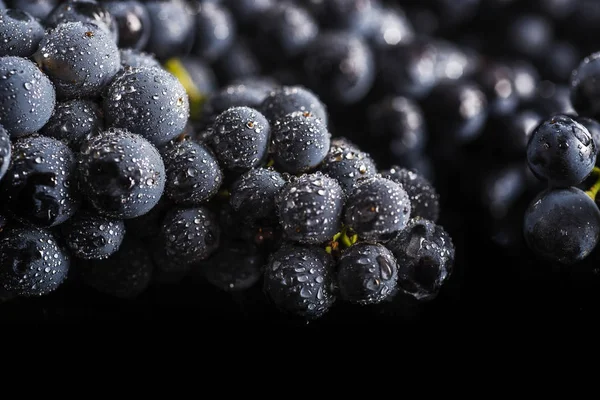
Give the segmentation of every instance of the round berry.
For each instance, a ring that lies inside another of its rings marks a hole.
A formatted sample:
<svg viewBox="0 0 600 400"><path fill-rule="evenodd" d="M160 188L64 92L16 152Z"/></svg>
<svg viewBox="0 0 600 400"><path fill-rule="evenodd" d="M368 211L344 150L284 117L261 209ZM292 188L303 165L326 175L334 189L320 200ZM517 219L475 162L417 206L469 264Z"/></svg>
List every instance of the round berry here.
<svg viewBox="0 0 600 400"><path fill-rule="evenodd" d="M378 4L371 0L330 0L326 1L312 0L305 1L309 9L318 19L320 23L327 27L332 28L355 30L361 30L367 22L369 17Z"/></svg>
<svg viewBox="0 0 600 400"><path fill-rule="evenodd" d="M74 181L76 172L75 158L72 151L63 143L55 139L38 135L34 135L16 140L13 144L12 160L8 171L2 183L2 197L7 208L16 216L39 226L49 227L58 225L69 219L77 210L80 204Z"/></svg>
<svg viewBox="0 0 600 400"><path fill-rule="evenodd" d="M366 24L361 32L373 47L379 48L396 45L401 42L407 43L413 40L415 36L415 32L411 22L403 12L399 8L389 7L374 7L369 12L366 19Z"/></svg>
<svg viewBox="0 0 600 400"><path fill-rule="evenodd" d="M147 8L150 19L150 36L147 44L145 50L150 53L154 54L158 59L163 60L176 56L187 55L192 48L195 28L195 22L193 13L191 8L187 2L183 0L176 0L166 1L153 0L144 2L144 6Z"/></svg>
<svg viewBox="0 0 600 400"><path fill-rule="evenodd" d="M336 300L333 291L334 280L333 259L322 249L314 247L303 247L291 245L285 245L272 255L265 271L264 290L277 308L283 312L309 319L319 318L326 313Z"/></svg>
<svg viewBox="0 0 600 400"><path fill-rule="evenodd" d="M320 172L306 174L294 179L284 186L278 195L276 201L280 223L287 238L292 241L309 244L319 244L331 239L340 229L343 206L344 193L338 182Z"/></svg>
<svg viewBox="0 0 600 400"><path fill-rule="evenodd" d="M268 121L260 112L248 107L232 107L220 114L216 119L212 128L212 135L210 143L220 163L227 169L234 171L244 171L257 166L264 161L267 155L270 137L270 127Z"/></svg>
<svg viewBox="0 0 600 400"><path fill-rule="evenodd" d="M414 171L396 166L392 166L389 170L382 172L382 176L395 182L401 185L408 195L411 205L411 217L421 217L436 222L439 216L440 209L439 200L439 196L434 186L424 177Z"/></svg>
<svg viewBox="0 0 600 400"><path fill-rule="evenodd" d="M358 36L344 32L331 32L322 34L307 49L303 65L305 74L311 88L317 92L324 100L339 104L353 104L362 99L370 91L375 79L375 63L373 54L367 44Z"/></svg>
<svg viewBox="0 0 600 400"><path fill-rule="evenodd" d="M530 249L537 255L547 260L564 264L573 264L586 258L597 245L600 238L600 211L594 201L585 192L573 187L561 189L550 189L546 190L533 199L525 212L523 227L524 237Z"/></svg>
<svg viewBox="0 0 600 400"><path fill-rule="evenodd" d="M428 117L428 128L439 137L448 137L464 142L472 141L482 133L488 116L488 110L486 96L478 85L469 82L457 81L447 81L436 86L425 100L423 106Z"/></svg>
<svg viewBox="0 0 600 400"><path fill-rule="evenodd" d="M423 153L427 142L428 134L425 117L418 103L406 97L398 96L388 96L370 106L367 111L367 129L371 140L365 144L366 151L376 151L382 152L382 157L400 159L404 159L412 155ZM383 153L380 145L381 141L389 144L389 148L385 148Z"/></svg>
<svg viewBox="0 0 600 400"><path fill-rule="evenodd" d="M436 297L444 283L448 280L452 273L455 254L453 243L449 235L439 226L430 221L420 218L412 218L404 230L400 231L397 235L384 245L396 256L398 268L398 287L405 293L420 301L430 300Z"/></svg>
<svg viewBox="0 0 600 400"><path fill-rule="evenodd" d="M433 42L430 40L420 38L406 43L400 42L395 45L386 47L381 50L378 65L379 70L378 77L382 85L388 89L392 94L397 95L406 96L410 98L420 99L427 95L436 84L438 80L435 66L437 62L438 50Z"/></svg>
<svg viewBox="0 0 600 400"><path fill-rule="evenodd" d="M371 157L366 153L359 150L355 145L344 139L337 138L332 140L331 146L327 156L320 166L320 171L338 181L345 193L349 194L357 187L361 180L374 177L377 171L375 164Z"/></svg>
<svg viewBox="0 0 600 400"><path fill-rule="evenodd" d="M529 57L537 57L544 54L551 44L553 35L553 27L550 20L544 16L532 14L522 14L516 16L511 22L508 27L507 40L512 49L519 53Z"/></svg>
<svg viewBox="0 0 600 400"><path fill-rule="evenodd" d="M565 187L577 185L583 181L591 172L595 164L597 151L592 137L586 127L565 115L556 115L540 124L532 133L527 148L527 159L532 172L540 179L551 185Z"/></svg>
<svg viewBox="0 0 600 400"><path fill-rule="evenodd" d="M319 27L313 17L303 8L288 0L273 2L275 3L259 15L260 23L253 24L257 29L256 43L261 44L254 47L263 54L260 56L277 63L278 62L298 56L305 50L308 45L316 39L319 31Z"/></svg>
<svg viewBox="0 0 600 400"><path fill-rule="evenodd" d="M411 203L408 195L402 186L388 179L378 177L374 177L361 182L347 199L344 220L346 225L352 229L362 238L372 240L386 239L398 231L404 229L409 220L411 213Z"/></svg>
<svg viewBox="0 0 600 400"><path fill-rule="evenodd" d="M44 21L47 28L55 28L60 24L71 22L82 22L95 24L102 29L110 36L116 44L118 40L118 31L116 22L111 13L105 8L103 4L100 4L95 1L68 0L54 8Z"/></svg>
<svg viewBox="0 0 600 400"><path fill-rule="evenodd" d="M212 126L217 116L232 107L240 107L244 106L259 110L261 104L271 90L244 83L245 84L232 84L224 87L210 95L204 104L202 112L202 126L208 127Z"/></svg>
<svg viewBox="0 0 600 400"><path fill-rule="evenodd" d="M271 150L273 158L276 164L282 171L295 174L306 172L317 167L326 157L330 147L331 135L322 120L314 116L308 112L295 112L284 117L272 126L272 139Z"/></svg>
<svg viewBox="0 0 600 400"><path fill-rule="evenodd" d="M109 86L104 101L104 109L107 126L122 128L142 136L156 146L163 145L180 134L184 129L188 119L190 110L188 96L183 86L173 75L163 69L153 68L136 68L125 71L118 76Z"/></svg>
<svg viewBox="0 0 600 400"><path fill-rule="evenodd" d="M382 245L363 242L353 245L342 253L337 265L337 279L340 296L344 300L362 305L379 303L393 294L396 288L398 273L398 267L392 253Z"/></svg>
<svg viewBox="0 0 600 400"><path fill-rule="evenodd" d="M113 78L120 69L120 56L117 45L111 37L97 25L92 23L71 22L62 24L47 32L34 56L35 60L42 70L50 77L56 88L57 95L63 99L81 97L92 97L99 96L102 90Z"/></svg>
<svg viewBox="0 0 600 400"><path fill-rule="evenodd" d="M246 23L250 24L263 13L273 6L277 0L225 0L225 3L235 16L236 20L246 24Z"/></svg>
<svg viewBox="0 0 600 400"><path fill-rule="evenodd" d="M483 66L478 73L476 77L477 84L486 96L490 115L496 116L501 115L510 115L515 111L519 104L519 94L516 89L516 84L514 72L509 66L502 63L490 63Z"/></svg>
<svg viewBox="0 0 600 400"><path fill-rule="evenodd" d="M95 208L102 214L109 217L121 219L126 219L138 217L147 213L157 204L162 195L165 183L165 170L163 162L159 153L154 146L142 137L121 129L111 129L86 140L82 145L78 160L78 165L81 191Z"/></svg>
<svg viewBox="0 0 600 400"><path fill-rule="evenodd" d="M72 255L78 258L85 259L103 259L108 257L115 253L119 248L125 236L125 223L121 220L116 220L98 215L88 212L80 212L60 227L63 237Z"/></svg>
<svg viewBox="0 0 600 400"><path fill-rule="evenodd" d="M594 119L585 117L578 117L574 119L586 128L589 132L595 145L596 149L596 153L600 152L600 123Z"/></svg>
<svg viewBox="0 0 600 400"><path fill-rule="evenodd" d="M231 46L214 64L215 72L221 82L232 82L239 83L240 80L246 80L250 82L260 74L262 68L258 56L245 40L238 39Z"/></svg>
<svg viewBox="0 0 600 400"><path fill-rule="evenodd" d="M88 135L97 135L103 128L104 123L101 108L97 103L87 100L76 99L57 103L53 115L45 126L40 130L40 134L58 139L62 141L75 151L79 149L81 144Z"/></svg>
<svg viewBox="0 0 600 400"><path fill-rule="evenodd" d="M15 138L36 132L45 125L52 115L55 105L55 89L48 77L41 72L34 63L24 58L8 56L0 58L0 122L13 138Z"/></svg>
<svg viewBox="0 0 600 400"><path fill-rule="evenodd" d="M45 295L57 289L63 282L67 276L70 264L69 259L50 232L45 230L31 227L20 227L3 231L0 237L0 288L10 294L27 297Z"/></svg>
<svg viewBox="0 0 600 400"><path fill-rule="evenodd" d="M11 56L30 57L36 51L41 40L44 35L44 29L40 23L33 17L27 13L19 10L11 9L6 10L0 10L0 56Z"/></svg>
<svg viewBox="0 0 600 400"><path fill-rule="evenodd" d="M284 86L280 88L269 92L269 93L259 108L272 125L287 115L294 112L308 112L322 121L326 127L328 119L326 107L313 92L301 86Z"/></svg>
<svg viewBox="0 0 600 400"><path fill-rule="evenodd" d="M165 193L167 197L177 204L186 205L198 205L208 200L216 194L221 186L223 175L215 157L211 151L202 145L190 140L184 140L171 143L164 147L161 151L166 170L166 180Z"/></svg>
<svg viewBox="0 0 600 400"><path fill-rule="evenodd" d="M141 2L137 1L128 0L126 1L104 1L102 4L114 19L117 27L118 37L118 44L120 48L131 48L139 50L143 49L150 37L150 18L147 10Z"/></svg>
<svg viewBox="0 0 600 400"><path fill-rule="evenodd" d="M205 260L219 248L220 238L220 230L218 222L213 214L207 209L203 207L182 209L177 208L169 211L164 218L161 232L164 248L167 256L171 259L184 264L192 264Z"/></svg>
<svg viewBox="0 0 600 400"><path fill-rule="evenodd" d="M600 118L600 89L597 83L600 76L600 52L592 54L585 58L572 73L570 81L570 98L573 106L578 113L583 116L591 117L596 119Z"/></svg>
<svg viewBox="0 0 600 400"><path fill-rule="evenodd" d="M231 189L231 194L229 203L239 216L249 223L272 217L275 213L276 207L275 200L277 195L286 183L281 174L272 169L256 168L248 171L239 177L234 183Z"/></svg>
<svg viewBox="0 0 600 400"><path fill-rule="evenodd" d="M194 54L207 61L211 62L216 60L227 51L234 41L236 33L236 26L233 17L227 8L211 2L198 4L195 15L196 23L196 33L193 50Z"/></svg>

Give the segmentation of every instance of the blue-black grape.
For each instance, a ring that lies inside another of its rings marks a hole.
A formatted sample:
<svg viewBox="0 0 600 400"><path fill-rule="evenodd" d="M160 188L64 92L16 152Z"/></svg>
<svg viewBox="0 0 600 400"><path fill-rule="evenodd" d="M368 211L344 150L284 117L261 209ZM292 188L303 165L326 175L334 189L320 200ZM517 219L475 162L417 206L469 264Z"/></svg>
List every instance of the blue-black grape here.
<svg viewBox="0 0 600 400"><path fill-rule="evenodd" d="M362 305L379 303L395 293L398 276L398 267L394 255L384 246L376 243L360 242L343 251L337 265L337 280L340 296L344 300Z"/></svg>
<svg viewBox="0 0 600 400"><path fill-rule="evenodd" d="M375 61L371 49L359 36L345 32L327 32L320 35L306 50L303 62L303 68L308 84L323 100L336 104L353 104L364 98L371 88L375 79Z"/></svg>
<svg viewBox="0 0 600 400"><path fill-rule="evenodd" d="M178 79L165 70L157 68L133 68L125 71L116 78L107 89L103 104L107 126L124 129L142 136L156 146L163 145L180 134L184 130L190 112L188 95Z"/></svg>
<svg viewBox="0 0 600 400"><path fill-rule="evenodd" d="M102 259L107 258L116 252L121 245L125 236L125 225L123 221L101 216L89 211L83 211L78 213L66 223L61 226L61 229L65 243L73 256L83 259Z"/></svg>
<svg viewBox="0 0 600 400"><path fill-rule="evenodd" d="M331 146L328 155L323 161L319 169L325 174L334 179L339 183L346 194L350 194L358 185L362 180L374 177L377 172L376 166L372 158L366 153L362 151L354 144L343 138L336 138L331 141Z"/></svg>
<svg viewBox="0 0 600 400"><path fill-rule="evenodd" d="M143 2L147 9L150 20L150 36L145 49L146 51L155 55L158 59L163 60L176 56L188 55L192 47L195 29L195 22L193 12L188 3L183 0L161 1L152 0Z"/></svg>
<svg viewBox="0 0 600 400"><path fill-rule="evenodd" d="M203 145L189 140L183 140L171 143L163 147L161 151L166 171L165 195L175 203L183 205L198 205L208 200L218 192L223 179L223 174L213 153Z"/></svg>
<svg viewBox="0 0 600 400"><path fill-rule="evenodd" d="M418 38L408 43L400 42L392 46L388 46L380 51L378 59L378 68L379 70L378 79L390 94L400 95L418 99L422 98L428 94L438 81L435 67L438 55L438 51L433 41L422 38Z"/></svg>
<svg viewBox="0 0 600 400"><path fill-rule="evenodd" d="M113 40L116 44L118 41L118 28L115 20L110 12L101 4L95 1L68 0L60 4L54 8L44 21L47 28L56 28L59 24L71 22L80 22L93 23L105 31Z"/></svg>
<svg viewBox="0 0 600 400"><path fill-rule="evenodd" d="M535 58L541 55L548 50L552 42L554 32L552 24L550 20L544 16L532 14L522 14L513 19L508 27L508 32L507 37L509 46L518 53L526 56Z"/></svg>
<svg viewBox="0 0 600 400"><path fill-rule="evenodd" d="M600 235L600 211L595 203L585 192L573 187L546 190L533 199L525 213L523 225L524 237L531 250L537 255L547 260L567 264L572 264L586 258L597 245Z"/></svg>
<svg viewBox="0 0 600 400"><path fill-rule="evenodd" d="M413 40L415 36L415 32L411 22L404 13L397 7L384 7L378 6L371 9L366 17L366 24L361 30L362 34L374 48L381 48L395 45L402 42L407 43Z"/></svg>
<svg viewBox="0 0 600 400"><path fill-rule="evenodd" d="M212 135L209 142L220 164L225 168L233 171L244 172L262 163L267 156L270 138L270 125L266 118L257 110L247 107L232 107L220 114L216 119L212 127Z"/></svg>
<svg viewBox="0 0 600 400"><path fill-rule="evenodd" d="M57 102L53 115L45 126L40 130L40 134L54 138L62 141L69 146L72 150L77 151L84 140L90 135L97 135L104 127L104 123L102 109L97 103L87 100L75 99L64 102Z"/></svg>
<svg viewBox="0 0 600 400"><path fill-rule="evenodd" d="M270 92L270 88L242 83L238 84L234 84L228 85L211 94L205 102L202 111L202 126L209 129L218 115L232 107L249 107L259 110L262 102Z"/></svg>
<svg viewBox="0 0 600 400"><path fill-rule="evenodd" d="M486 96L478 85L467 81L451 81L441 83L434 88L424 102L424 109L427 115L428 128L438 137L465 142L473 141L483 131L489 111Z"/></svg>
<svg viewBox="0 0 600 400"><path fill-rule="evenodd" d="M567 187L579 184L590 174L595 164L597 151L592 137L587 128L570 117L565 115L556 115L541 123L532 133L527 148L527 159L532 172L541 180L553 186Z"/></svg>
<svg viewBox="0 0 600 400"><path fill-rule="evenodd" d="M368 23L368 19L373 9L377 8L379 4L372 0L330 0L326 1L314 0L304 0L302 2L317 18L322 25L328 28L351 30L361 31Z"/></svg>
<svg viewBox="0 0 600 400"><path fill-rule="evenodd" d="M117 27L118 37L118 44L120 48L131 48L139 50L143 49L146 45L150 36L150 18L147 10L141 2L130 0L125 1L104 1L102 4L112 16Z"/></svg>
<svg viewBox="0 0 600 400"><path fill-rule="evenodd" d="M451 238L442 227L430 221L418 217L410 220L405 229L397 233L391 240L387 241L385 245L396 257L398 268L398 287L405 293L420 301L430 300L436 297L443 285L450 277L454 268L455 250Z"/></svg>
<svg viewBox="0 0 600 400"><path fill-rule="evenodd" d="M70 22L61 24L46 33L33 57L43 72L47 74L54 84L58 96L64 99L99 96L104 88L113 78L120 69L120 54L117 46L113 39L98 25L88 22Z"/></svg>
<svg viewBox="0 0 600 400"><path fill-rule="evenodd" d="M330 255L320 248L314 247L302 247L287 244L283 246L272 255L265 270L264 290L276 307L283 312L309 319L319 318L327 312L335 301L333 261Z"/></svg>
<svg viewBox="0 0 600 400"><path fill-rule="evenodd" d="M70 259L57 242L54 236L48 230L30 227L16 227L2 232L0 236L0 290L12 295L29 297L45 295L57 289L66 279L70 264Z"/></svg>
<svg viewBox="0 0 600 400"><path fill-rule="evenodd" d="M528 62L520 59L519 61L511 63L510 66L514 74L514 88L521 102L529 102L535 97L536 91L540 81L540 75L536 68Z"/></svg>
<svg viewBox="0 0 600 400"><path fill-rule="evenodd" d="M490 115L494 116L501 115L510 115L515 111L519 104L519 96L515 86L515 77L514 72L509 65L502 63L489 63L482 66L476 76L476 81L486 96Z"/></svg>
<svg viewBox="0 0 600 400"><path fill-rule="evenodd" d="M277 195L282 189L286 182L283 178L280 173L272 169L262 168L254 168L241 175L232 185L229 203L239 216L246 222L250 223L269 218L275 214L276 208L275 200Z"/></svg>
<svg viewBox="0 0 600 400"><path fill-rule="evenodd" d="M78 158L79 181L81 190L89 202L103 215L114 218L126 219L138 217L150 211L158 202L162 196L165 184L165 167L158 150L142 137L121 129L110 129L96 136L91 137L83 143Z"/></svg>
<svg viewBox="0 0 600 400"><path fill-rule="evenodd" d="M378 177L374 177L361 182L347 198L344 219L345 224L353 230L362 238L372 240L380 240L388 238L398 231L404 229L409 220L411 213L411 203L407 192L398 184L388 179Z"/></svg>
<svg viewBox="0 0 600 400"><path fill-rule="evenodd" d="M175 208L167 212L164 218L161 231L162 242L167 256L171 259L183 264L192 264L205 260L218 249L220 241L220 230L218 222L213 213L204 207L198 207L196 208Z"/></svg>
<svg viewBox="0 0 600 400"><path fill-rule="evenodd" d="M36 51L40 41L44 35L44 28L36 19L27 13L19 10L7 9L9 10L0 10L0 56L12 56L29 57Z"/></svg>
<svg viewBox="0 0 600 400"><path fill-rule="evenodd" d="M392 166L389 170L382 172L382 176L395 182L401 185L408 195L411 205L411 217L421 217L436 222L439 216L440 211L439 196L434 186L423 176L414 171L396 166Z"/></svg>
<svg viewBox="0 0 600 400"><path fill-rule="evenodd" d="M276 2L259 15L260 23L255 24L257 29L255 49L261 52L261 57L273 62L281 62L299 56L318 36L319 28L316 22L310 13L300 6L289 0L284 0Z"/></svg>
<svg viewBox="0 0 600 400"><path fill-rule="evenodd" d="M226 82L230 82L235 81L237 84L239 80L249 78L247 82L251 82L256 76L260 75L262 68L258 57L246 41L238 38L229 48L215 63L215 71L221 81Z"/></svg>
<svg viewBox="0 0 600 400"><path fill-rule="evenodd" d="M313 92L301 86L284 86L269 92L260 107L261 112L267 117L271 124L274 124L288 114L295 112L308 112L321 120L326 127L328 121L328 117L326 107Z"/></svg>
<svg viewBox="0 0 600 400"><path fill-rule="evenodd" d="M344 200L344 193L338 182L320 172L305 174L291 181L279 192L276 201L280 224L288 240L301 243L312 244L319 244L331 239L340 230Z"/></svg>
<svg viewBox="0 0 600 400"><path fill-rule="evenodd" d="M580 115L597 119L600 117L600 89L597 84L600 74L600 52L589 55L583 59L577 68L572 73L570 81L570 98L574 108Z"/></svg>
<svg viewBox="0 0 600 400"><path fill-rule="evenodd" d="M2 196L5 206L17 217L39 226L48 227L59 225L69 219L78 209L80 202L75 183L76 166L74 154L65 144L55 139L38 135L33 135L16 140L13 144L11 164L2 183Z"/></svg>
<svg viewBox="0 0 600 400"><path fill-rule="evenodd" d="M369 106L367 110L367 128L369 135L373 140L365 143L365 149L371 151L380 150L381 141L390 144L382 156L388 158L392 157L401 160L414 155L423 153L428 139L428 132L425 117L419 104L409 98L401 96L388 96Z"/></svg>
<svg viewBox="0 0 600 400"><path fill-rule="evenodd" d="M324 123L321 119L308 112L295 112L284 117L271 126L271 136L272 138L271 149L272 156L278 168L285 172L295 174L309 171L317 167L326 157L330 147L331 139L331 135Z"/></svg>
<svg viewBox="0 0 600 400"><path fill-rule="evenodd" d="M578 48L568 41L558 41L552 44L550 50L545 53L544 60L541 69L544 74L550 79L557 82L568 82L574 69L578 66L581 58Z"/></svg>
<svg viewBox="0 0 600 400"><path fill-rule="evenodd" d="M588 131L592 137L593 141L596 146L596 153L600 152L600 123L594 119L586 117L576 117L575 120L582 125L587 128Z"/></svg>
<svg viewBox="0 0 600 400"><path fill-rule="evenodd" d="M54 87L48 77L39 70L34 63L24 58L10 56L0 57L0 122L8 132L12 138L15 138L36 132L45 125L52 115L55 105L56 96Z"/></svg>
<svg viewBox="0 0 600 400"><path fill-rule="evenodd" d="M199 4L195 11L196 30L193 53L203 59L210 62L215 61L229 49L233 43L236 35L236 25L232 15L226 7L210 2Z"/></svg>

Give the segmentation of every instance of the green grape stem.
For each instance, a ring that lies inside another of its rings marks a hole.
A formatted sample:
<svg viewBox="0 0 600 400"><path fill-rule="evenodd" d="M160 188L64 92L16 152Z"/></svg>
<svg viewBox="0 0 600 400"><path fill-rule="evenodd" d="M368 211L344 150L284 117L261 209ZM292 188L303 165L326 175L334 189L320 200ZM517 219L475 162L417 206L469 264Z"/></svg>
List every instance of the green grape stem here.
<svg viewBox="0 0 600 400"><path fill-rule="evenodd" d="M324 249L330 254L334 253L350 247L359 241L358 235L353 232L347 227L343 226L340 232L336 233L328 244Z"/></svg>
<svg viewBox="0 0 600 400"><path fill-rule="evenodd" d="M591 199L595 201L597 195L600 190L600 168L598 167L594 167L591 174L595 174L596 179L594 183L586 192L587 195L591 197Z"/></svg>

